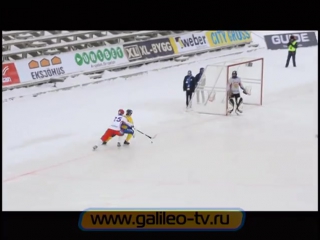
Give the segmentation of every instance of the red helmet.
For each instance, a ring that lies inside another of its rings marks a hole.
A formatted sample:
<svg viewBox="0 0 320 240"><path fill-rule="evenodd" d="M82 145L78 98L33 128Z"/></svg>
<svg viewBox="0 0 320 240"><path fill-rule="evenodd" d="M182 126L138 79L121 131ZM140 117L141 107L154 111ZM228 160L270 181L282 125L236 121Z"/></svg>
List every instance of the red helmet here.
<svg viewBox="0 0 320 240"><path fill-rule="evenodd" d="M124 115L124 113L125 113L123 109L119 109L118 112L119 115Z"/></svg>

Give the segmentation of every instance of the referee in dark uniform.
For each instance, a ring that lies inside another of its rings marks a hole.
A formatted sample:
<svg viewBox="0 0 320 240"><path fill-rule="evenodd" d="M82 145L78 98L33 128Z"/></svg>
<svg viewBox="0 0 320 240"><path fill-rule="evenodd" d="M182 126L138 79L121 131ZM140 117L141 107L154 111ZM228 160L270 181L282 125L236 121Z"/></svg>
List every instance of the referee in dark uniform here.
<svg viewBox="0 0 320 240"><path fill-rule="evenodd" d="M289 65L291 57L292 59L294 68L295 66L296 68L296 63L295 59L296 55L296 51L297 47L298 47L296 38L293 36L291 36L288 44L288 55L286 65L285 67L287 68Z"/></svg>

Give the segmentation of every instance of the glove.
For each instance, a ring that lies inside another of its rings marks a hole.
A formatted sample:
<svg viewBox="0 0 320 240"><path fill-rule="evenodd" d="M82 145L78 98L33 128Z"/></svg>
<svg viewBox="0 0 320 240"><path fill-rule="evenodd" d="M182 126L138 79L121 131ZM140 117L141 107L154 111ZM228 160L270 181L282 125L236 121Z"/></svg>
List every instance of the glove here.
<svg viewBox="0 0 320 240"><path fill-rule="evenodd" d="M247 95L249 94L245 91L247 90L243 90L243 93Z"/></svg>

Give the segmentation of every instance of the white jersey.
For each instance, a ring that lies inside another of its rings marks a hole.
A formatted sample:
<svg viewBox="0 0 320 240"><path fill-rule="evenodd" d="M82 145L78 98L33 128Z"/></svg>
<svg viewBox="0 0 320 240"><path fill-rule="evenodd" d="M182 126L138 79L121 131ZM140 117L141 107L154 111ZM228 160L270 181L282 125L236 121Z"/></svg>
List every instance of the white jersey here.
<svg viewBox="0 0 320 240"><path fill-rule="evenodd" d="M204 87L206 84L206 78L204 74L203 73L199 81L198 86L200 87Z"/></svg>
<svg viewBox="0 0 320 240"><path fill-rule="evenodd" d="M124 116L120 115L119 115L114 118L113 122L109 128L110 129L114 130L119 131L121 130L121 126L124 124L130 127L134 126L130 123L128 121Z"/></svg>
<svg viewBox="0 0 320 240"><path fill-rule="evenodd" d="M239 89L242 84L241 83L241 79L238 77L234 78L230 78L229 81L229 87L231 91L232 94L238 94L240 93L240 89Z"/></svg>

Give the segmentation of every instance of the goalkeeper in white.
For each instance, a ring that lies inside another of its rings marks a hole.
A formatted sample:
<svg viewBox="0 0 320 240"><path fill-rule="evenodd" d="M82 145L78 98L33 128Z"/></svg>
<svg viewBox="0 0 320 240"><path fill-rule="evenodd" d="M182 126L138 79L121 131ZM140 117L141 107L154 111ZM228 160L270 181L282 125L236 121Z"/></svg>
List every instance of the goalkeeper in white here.
<svg viewBox="0 0 320 240"><path fill-rule="evenodd" d="M229 80L228 84L229 88L228 90L229 102L232 108L228 111L229 114L233 112L236 103L236 112L242 113L242 110L239 109L243 101L242 97L240 96L240 92L239 88L241 88L242 89L244 94L248 94L247 93L242 83L241 84L241 80L237 75L237 71L233 71L232 73L232 77ZM235 97L235 102L234 100Z"/></svg>

